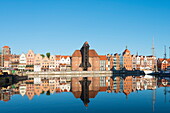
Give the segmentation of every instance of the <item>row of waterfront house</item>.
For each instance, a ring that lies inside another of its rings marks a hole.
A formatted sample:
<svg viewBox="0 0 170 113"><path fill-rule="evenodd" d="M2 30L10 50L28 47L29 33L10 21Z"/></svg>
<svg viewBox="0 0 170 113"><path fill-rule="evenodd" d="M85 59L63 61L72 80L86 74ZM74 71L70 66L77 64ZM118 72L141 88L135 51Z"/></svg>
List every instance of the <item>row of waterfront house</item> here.
<svg viewBox="0 0 170 113"><path fill-rule="evenodd" d="M72 55L57 55L43 56L40 54L35 54L33 50L29 50L28 53L23 53L19 55L13 54L11 54L11 48L8 46L4 46L1 53L0 54L0 66L1 68L18 70L27 71L78 71L82 71L82 69L80 66L82 59L81 51L76 49ZM103 71L116 70L120 70L124 68L128 70L149 70L154 71L155 69L162 70L166 70L167 67L170 66L170 59L162 58L158 58L158 59L154 56L153 55L149 56L137 55L132 55L130 51L126 48L121 54L115 53L117 54L98 55L98 54L94 49L90 49L89 52L89 61L91 65L92 66L88 68L88 71Z"/></svg>

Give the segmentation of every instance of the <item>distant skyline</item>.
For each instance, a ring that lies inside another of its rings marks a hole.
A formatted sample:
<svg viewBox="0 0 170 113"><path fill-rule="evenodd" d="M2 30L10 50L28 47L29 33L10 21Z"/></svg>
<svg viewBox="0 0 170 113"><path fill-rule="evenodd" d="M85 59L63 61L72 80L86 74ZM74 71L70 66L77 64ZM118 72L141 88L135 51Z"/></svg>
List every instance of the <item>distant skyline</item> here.
<svg viewBox="0 0 170 113"><path fill-rule="evenodd" d="M40 53L44 54L49 51L51 54L72 55L75 49L80 49L84 42L88 41L91 47L91 49L95 49L98 53L102 55L107 54L122 53L127 47L131 52L131 54L136 54L137 52L141 55L152 55L152 40L154 36L155 53L157 57L164 57L164 47L166 44L167 50L167 56L169 59L170 35L170 0L0 0L0 48L6 45L11 47L12 53L16 54L27 53L31 49L36 53Z"/></svg>

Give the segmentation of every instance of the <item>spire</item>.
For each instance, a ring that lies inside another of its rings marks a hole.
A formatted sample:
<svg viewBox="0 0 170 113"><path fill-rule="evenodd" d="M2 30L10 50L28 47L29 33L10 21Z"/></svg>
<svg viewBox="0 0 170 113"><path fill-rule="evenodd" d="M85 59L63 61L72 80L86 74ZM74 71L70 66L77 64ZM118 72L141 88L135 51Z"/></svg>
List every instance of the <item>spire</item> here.
<svg viewBox="0 0 170 113"><path fill-rule="evenodd" d="M85 47L90 47L88 42L87 41L82 45Z"/></svg>
<svg viewBox="0 0 170 113"><path fill-rule="evenodd" d="M85 44L89 44L86 40Z"/></svg>
<svg viewBox="0 0 170 113"><path fill-rule="evenodd" d="M126 50L128 48L126 44Z"/></svg>
<svg viewBox="0 0 170 113"><path fill-rule="evenodd" d="M138 57L138 50L136 54Z"/></svg>

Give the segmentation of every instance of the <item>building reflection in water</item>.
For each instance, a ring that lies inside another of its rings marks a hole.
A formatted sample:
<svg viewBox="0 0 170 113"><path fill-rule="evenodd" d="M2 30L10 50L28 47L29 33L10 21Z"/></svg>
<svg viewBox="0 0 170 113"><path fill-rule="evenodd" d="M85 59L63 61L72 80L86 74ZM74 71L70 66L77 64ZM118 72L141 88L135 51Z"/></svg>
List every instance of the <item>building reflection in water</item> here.
<svg viewBox="0 0 170 113"><path fill-rule="evenodd" d="M100 86L100 77L83 77L85 78L81 77L74 77L76 78L72 78L71 86L72 88L71 92L72 92L75 98L81 98L81 99L86 107L87 107L89 102L90 102L89 99L90 98L96 98L94 97L98 94Z"/></svg>
<svg viewBox="0 0 170 113"><path fill-rule="evenodd" d="M95 98L98 93L98 92L117 93L124 93L126 98L128 99L128 95L129 95L133 92L135 92L145 90L153 90L152 100L153 110L154 112L154 106L156 99L156 88L163 87L165 87L164 93L165 95L165 103L166 101L166 94L170 92L170 91L168 91L167 87L170 87L170 78L166 78L166 77L162 78L158 78L150 76L125 76L123 77L119 76L111 77L107 77L101 76L103 77L71 77L73 78L67 77L69 78L63 77L53 78L41 77L29 78L29 80L23 81L21 81L15 84L11 84L7 83L9 85L0 85L0 100L3 101L9 101L12 95L19 94L23 96L25 95L31 100L33 99L35 95L39 96L43 94L50 95L50 94L66 92L71 92L74 96L76 98L80 98L83 102L86 107L89 103L91 98ZM4 81L0 81L1 84Z"/></svg>

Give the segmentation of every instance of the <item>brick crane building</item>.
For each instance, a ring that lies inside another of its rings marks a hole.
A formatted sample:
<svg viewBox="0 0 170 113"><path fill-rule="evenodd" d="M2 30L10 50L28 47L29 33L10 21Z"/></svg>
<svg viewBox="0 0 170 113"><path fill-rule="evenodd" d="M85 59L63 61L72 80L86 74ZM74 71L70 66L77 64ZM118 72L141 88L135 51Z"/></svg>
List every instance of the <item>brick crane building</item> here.
<svg viewBox="0 0 170 113"><path fill-rule="evenodd" d="M88 66L88 71L99 71L100 69L100 58L96 51L94 49L90 49L87 54L88 54L89 60L89 62L91 66L89 68ZM81 50L75 50L73 54L72 55L72 71L83 71L83 68L79 65L81 65L83 56ZM86 42L84 43L88 45L88 42Z"/></svg>

